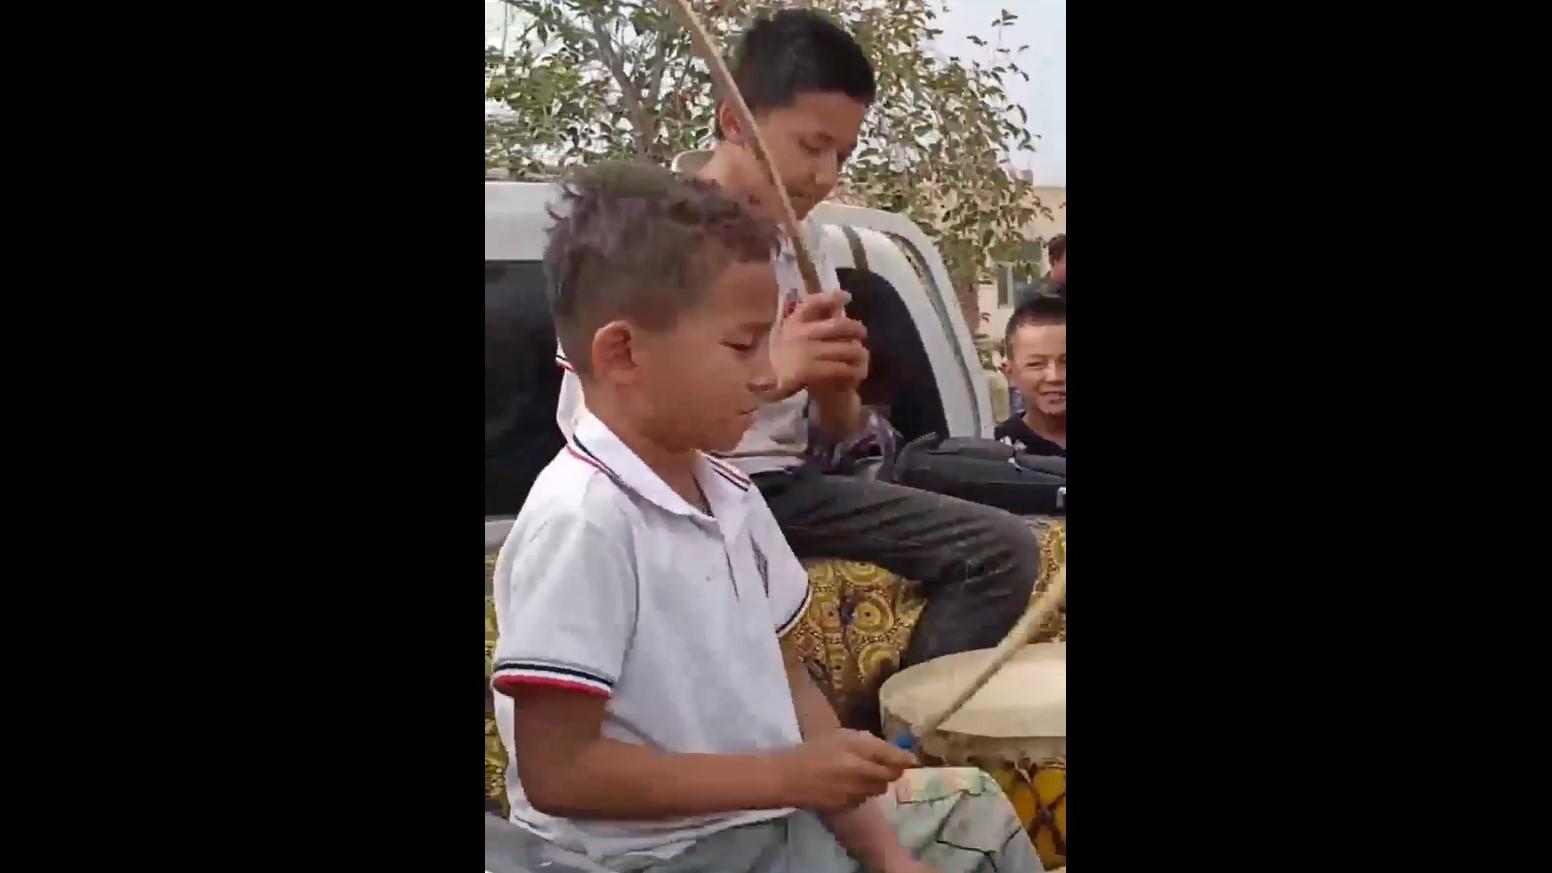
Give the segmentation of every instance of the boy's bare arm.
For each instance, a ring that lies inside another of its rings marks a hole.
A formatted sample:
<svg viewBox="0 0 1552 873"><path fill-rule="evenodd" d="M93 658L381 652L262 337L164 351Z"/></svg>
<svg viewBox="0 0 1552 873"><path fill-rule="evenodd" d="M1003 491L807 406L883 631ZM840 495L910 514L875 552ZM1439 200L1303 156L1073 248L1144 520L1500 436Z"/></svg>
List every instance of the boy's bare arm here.
<svg viewBox="0 0 1552 873"><path fill-rule="evenodd" d="M869 797L853 808L823 815L823 819L841 845L873 873L924 870L901 844L895 831L875 798ZM783 655L800 729L806 740L824 733L841 731L839 719L823 694L815 685L798 657L783 645ZM917 765L910 753L897 749L870 735L860 734L893 755L890 761L896 779L903 768Z"/></svg>
<svg viewBox="0 0 1552 873"><path fill-rule="evenodd" d="M841 728L840 721L829 701L813 682L799 656L784 641L781 647L784 664L801 734L806 738L827 731Z"/></svg>
<svg viewBox="0 0 1552 873"><path fill-rule="evenodd" d="M901 772L886 761L902 753L866 734L838 730L791 748L750 756L663 753L637 744L616 741L600 736L606 700L577 692L539 687L523 688L515 698L515 761L528 801L543 813L572 818L655 819L744 810L794 808L841 811L883 791Z"/></svg>
<svg viewBox="0 0 1552 873"><path fill-rule="evenodd" d="M527 799L543 813L568 818L657 819L722 812L783 807L778 759L771 756L735 756L661 753L640 745L616 741L600 736L606 699L572 691L537 687L525 690L515 699L516 765Z"/></svg>

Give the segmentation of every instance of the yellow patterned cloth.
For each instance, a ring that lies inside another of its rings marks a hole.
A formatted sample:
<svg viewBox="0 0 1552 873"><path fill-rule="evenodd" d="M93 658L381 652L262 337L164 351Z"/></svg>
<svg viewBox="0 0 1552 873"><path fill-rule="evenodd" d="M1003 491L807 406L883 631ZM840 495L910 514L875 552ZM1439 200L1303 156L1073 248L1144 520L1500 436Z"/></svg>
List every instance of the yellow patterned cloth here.
<svg viewBox="0 0 1552 873"><path fill-rule="evenodd" d="M491 685L492 662L498 635L493 590L493 578L497 555L489 553L486 557L485 576L486 591L485 604L485 787L486 793L485 810L503 819L507 818L509 807L505 789L506 754L498 733L494 712L494 700Z"/></svg>
<svg viewBox="0 0 1552 873"><path fill-rule="evenodd" d="M806 562L813 593L808 610L784 643L794 646L839 712L848 712L859 695L876 696L882 680L894 672L926 603L915 586L874 565L845 561L821 560ZM506 756L496 728L490 680L491 664L497 635L493 594L494 554L486 555L486 688L485 749L486 809L504 818L508 812L505 785ZM1034 590L1035 597L1046 589L1065 560L1065 521L1053 517L1029 517L1032 533L1041 540L1043 568ZM1054 854L1048 854L1049 834L1041 844L1039 806L1031 807L1027 792L1014 786L1010 776L991 769L1029 829L1049 867ZM1039 639L1066 640L1065 612L1054 617ZM1060 828L1065 834L1064 806Z"/></svg>
<svg viewBox="0 0 1552 873"><path fill-rule="evenodd" d="M1035 763L974 762L990 773L1010 800L1017 816L1028 832L1044 867L1051 869L1065 865L1066 851L1066 811L1065 802L1066 762L1064 757Z"/></svg>
<svg viewBox="0 0 1552 873"><path fill-rule="evenodd" d="M858 696L876 696L882 681L895 672L926 603L915 586L875 565L848 561L822 560L806 562L813 593L810 605L785 642L801 656L840 713L851 712ZM1042 570L1032 595L1036 597L1048 588L1058 568L1065 563L1065 520L1047 517L1031 517L1026 519L1041 542ZM1066 640L1065 611L1056 614L1036 640Z"/></svg>

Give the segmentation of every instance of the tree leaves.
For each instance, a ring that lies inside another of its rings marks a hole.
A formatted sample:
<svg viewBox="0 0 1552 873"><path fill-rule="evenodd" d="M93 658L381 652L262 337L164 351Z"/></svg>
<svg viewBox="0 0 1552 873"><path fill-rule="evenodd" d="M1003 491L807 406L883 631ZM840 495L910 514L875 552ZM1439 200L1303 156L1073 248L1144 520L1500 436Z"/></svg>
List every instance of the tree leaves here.
<svg viewBox="0 0 1552 873"><path fill-rule="evenodd" d="M807 4L833 16L857 38L875 66L879 94L834 196L839 200L904 213L936 239L963 303L999 260L1019 257L1024 228L1041 207L1028 184L1005 169L1007 154L1032 144L1026 110L1010 102L1000 82L1009 71L1030 78L1006 53L989 50L990 40L975 34L969 42L988 51L987 62L942 56L931 47L944 31L935 24L947 8L925 0L812 0ZM507 52L486 50L486 96L512 110L507 117L486 117L486 166L519 179L552 179L569 165L634 155L665 164L678 152L702 146L712 130L714 102L709 75L655 0L508 0L518 33L535 35L508 42ZM711 35L729 46L754 16L771 12L776 4L746 0L708 0L696 5ZM990 24L995 32L1018 18L1004 9Z"/></svg>

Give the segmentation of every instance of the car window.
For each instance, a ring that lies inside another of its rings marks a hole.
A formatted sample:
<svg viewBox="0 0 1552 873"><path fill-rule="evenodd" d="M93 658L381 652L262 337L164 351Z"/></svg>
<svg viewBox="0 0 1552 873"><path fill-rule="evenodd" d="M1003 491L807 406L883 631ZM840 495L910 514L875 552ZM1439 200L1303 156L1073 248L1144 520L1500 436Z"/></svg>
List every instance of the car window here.
<svg viewBox="0 0 1552 873"><path fill-rule="evenodd" d="M842 267L836 271L841 287L853 296L847 312L867 326L870 363L869 374L859 390L863 403L880 408L905 440L909 440L926 433L948 434L947 424L932 366L913 320L895 288L877 273Z"/></svg>
<svg viewBox="0 0 1552 873"><path fill-rule="evenodd" d="M537 261L485 261L485 515L516 515L538 474L564 445L555 417L562 371L554 364L555 334L545 295L542 265ZM893 286L876 273L846 268L836 270L841 286L853 295L847 311L866 325L869 333L870 373L860 390L863 402L879 407L906 440L931 432L947 435L946 421L933 369L913 320Z"/></svg>
<svg viewBox="0 0 1552 873"><path fill-rule="evenodd" d="M552 460L564 443L555 418L562 373L554 362L556 338L546 298L542 266L538 261L485 261L485 515L516 515L539 472Z"/></svg>

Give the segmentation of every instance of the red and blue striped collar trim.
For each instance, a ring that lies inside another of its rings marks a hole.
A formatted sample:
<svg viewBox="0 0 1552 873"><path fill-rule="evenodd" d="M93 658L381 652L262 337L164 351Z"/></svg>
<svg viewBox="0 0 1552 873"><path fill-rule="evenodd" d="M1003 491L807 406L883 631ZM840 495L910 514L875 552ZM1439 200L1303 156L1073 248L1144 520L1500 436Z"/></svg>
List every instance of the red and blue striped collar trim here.
<svg viewBox="0 0 1552 873"><path fill-rule="evenodd" d="M747 491L752 485L751 480L733 465L724 460L703 452L701 455L711 470L722 478L741 491Z"/></svg>
<svg viewBox="0 0 1552 873"><path fill-rule="evenodd" d="M595 468L623 487L626 487L623 478L594 454L591 450L586 447L574 433L566 443L566 451L578 460Z"/></svg>
<svg viewBox="0 0 1552 873"><path fill-rule="evenodd" d="M566 445L566 451L576 459L593 467L608 476L618 484L625 485L623 478L614 469L610 467L582 442L574 433ZM752 481L733 465L712 455L702 452L701 457L711 471L740 491L747 492L752 486Z"/></svg>
<svg viewBox="0 0 1552 873"><path fill-rule="evenodd" d="M707 517L709 513L696 507L675 492L654 472L597 419L586 413L566 442L564 451L574 460L587 465L605 476L621 490L637 495L671 513L689 516ZM753 490L751 478L727 461L702 452L695 469L695 475L713 510L709 515L723 527L724 534L731 537L739 530L746 513L746 503Z"/></svg>

